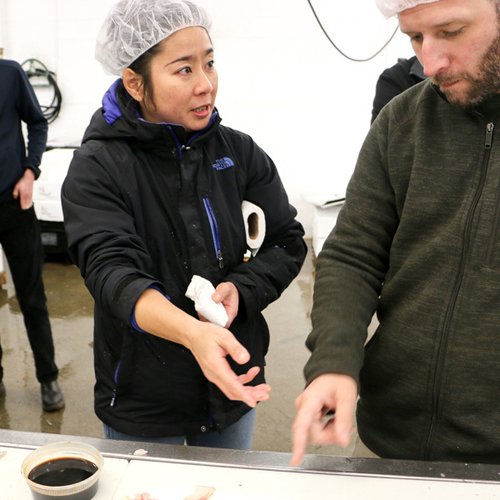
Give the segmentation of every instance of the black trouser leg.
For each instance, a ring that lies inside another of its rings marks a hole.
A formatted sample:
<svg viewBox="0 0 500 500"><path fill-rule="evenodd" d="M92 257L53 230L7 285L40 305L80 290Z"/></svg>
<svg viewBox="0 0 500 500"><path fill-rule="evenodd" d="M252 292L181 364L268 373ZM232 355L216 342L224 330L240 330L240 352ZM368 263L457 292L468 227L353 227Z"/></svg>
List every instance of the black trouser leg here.
<svg viewBox="0 0 500 500"><path fill-rule="evenodd" d="M30 345L34 356L37 381L42 382L47 382L57 379L58 369L54 360L54 346L42 276L43 256L40 234L40 227L33 207L27 210L20 210L19 201L9 202L0 204L0 241L5 253L13 280L16 294L24 320Z"/></svg>

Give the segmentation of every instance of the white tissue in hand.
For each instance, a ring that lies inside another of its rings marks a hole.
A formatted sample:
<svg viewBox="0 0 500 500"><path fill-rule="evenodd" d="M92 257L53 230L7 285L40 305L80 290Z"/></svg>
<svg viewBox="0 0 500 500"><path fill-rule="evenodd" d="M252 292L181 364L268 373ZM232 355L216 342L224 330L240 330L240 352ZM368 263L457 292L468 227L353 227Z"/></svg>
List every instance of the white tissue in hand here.
<svg viewBox="0 0 500 500"><path fill-rule="evenodd" d="M220 303L213 302L212 296L215 290L211 282L200 276L194 275L188 287L185 295L195 302L195 310L201 315L209 321L220 326L224 327L228 321L228 316L224 306Z"/></svg>

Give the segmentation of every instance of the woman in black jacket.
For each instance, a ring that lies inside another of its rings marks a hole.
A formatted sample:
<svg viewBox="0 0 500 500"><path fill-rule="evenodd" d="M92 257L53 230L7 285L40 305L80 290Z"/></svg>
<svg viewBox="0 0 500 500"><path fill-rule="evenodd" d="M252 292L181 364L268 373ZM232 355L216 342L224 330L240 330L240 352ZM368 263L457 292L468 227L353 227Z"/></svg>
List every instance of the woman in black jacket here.
<svg viewBox="0 0 500 500"><path fill-rule="evenodd" d="M69 249L95 301L94 353L95 365L95 412L104 424L106 437L246 449L250 449L256 403L268 399L270 387L264 381L264 364L270 336L261 311L281 294L299 272L306 253L302 226L297 222L273 161L246 135L222 125L215 103L217 78L207 16L201 8L188 1L123 0L115 5L105 22L97 43L96 56L108 71L121 76L104 95L103 107L95 113L72 163L63 186L62 198ZM208 312L214 308L223 313L218 327L185 295L194 275L209 287ZM258 248L248 249L251 240L241 204L251 202L265 235Z"/></svg>

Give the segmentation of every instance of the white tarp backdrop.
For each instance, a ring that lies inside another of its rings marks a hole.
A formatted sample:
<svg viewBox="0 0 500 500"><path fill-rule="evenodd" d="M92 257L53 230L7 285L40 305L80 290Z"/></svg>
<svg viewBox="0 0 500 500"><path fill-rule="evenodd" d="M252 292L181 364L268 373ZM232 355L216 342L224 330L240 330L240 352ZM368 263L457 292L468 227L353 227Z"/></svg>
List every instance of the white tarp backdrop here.
<svg viewBox="0 0 500 500"><path fill-rule="evenodd" d="M369 62L352 62L335 50L320 29L307 0L201 0L213 18L213 35L219 79L218 107L225 124L249 133L276 162L292 203L298 208L300 219L310 235L313 209L304 198L313 194L328 197L329 193L343 193L353 170L359 149L368 129L376 80L383 69L394 64L398 57L409 57L412 53L408 40L399 32L385 50ZM62 111L49 128L49 144L59 146L78 145L92 113L100 104L102 95L114 78L105 74L94 58L94 43L97 31L113 0L0 0L0 47L4 47L4 57L22 62L31 58L38 59L54 72L63 97ZM329 0L311 0L316 12L329 36L349 56L360 59L368 58L385 43L397 26L396 19L386 21L376 8L374 0L353 0L341 3Z"/></svg>

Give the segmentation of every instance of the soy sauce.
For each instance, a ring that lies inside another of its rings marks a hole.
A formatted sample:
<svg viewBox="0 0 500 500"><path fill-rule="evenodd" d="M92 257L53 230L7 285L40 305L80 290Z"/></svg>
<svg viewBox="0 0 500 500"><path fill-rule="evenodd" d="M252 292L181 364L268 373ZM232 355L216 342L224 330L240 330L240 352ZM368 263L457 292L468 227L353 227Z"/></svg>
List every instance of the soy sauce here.
<svg viewBox="0 0 500 500"><path fill-rule="evenodd" d="M93 475L98 469L96 464L85 459L68 457L63 457L44 462L36 466L29 472L28 477L30 480L41 485L50 486L64 486L74 484L83 481Z"/></svg>

